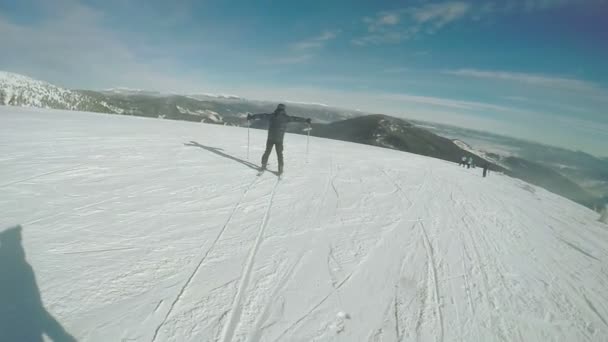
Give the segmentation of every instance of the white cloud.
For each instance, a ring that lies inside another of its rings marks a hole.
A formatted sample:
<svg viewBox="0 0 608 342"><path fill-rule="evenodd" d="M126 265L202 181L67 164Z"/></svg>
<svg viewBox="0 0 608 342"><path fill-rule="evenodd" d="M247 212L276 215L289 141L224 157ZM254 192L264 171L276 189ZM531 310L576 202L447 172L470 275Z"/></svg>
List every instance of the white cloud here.
<svg viewBox="0 0 608 342"><path fill-rule="evenodd" d="M500 71L490 71L471 69L448 70L445 73L458 76L506 81L517 82L546 87L564 89L582 91L596 91L600 88L590 82L576 79L541 75L524 73Z"/></svg>
<svg viewBox="0 0 608 342"><path fill-rule="evenodd" d="M401 93L383 93L376 96L381 99L396 101L404 103L425 105L435 107L441 107L445 109L453 109L471 111L480 111L489 110L505 112L513 111L513 108L506 107L487 103L470 101L457 100L444 98L425 96L413 95Z"/></svg>
<svg viewBox="0 0 608 342"><path fill-rule="evenodd" d="M40 3L39 9L43 12L44 18L36 23L25 23L16 22L0 16L0 46L2 46L2 56L0 60L0 68L22 73L70 87L110 87L120 84L134 88L177 90L200 86L201 72L192 70L187 74L181 71L178 65L168 58L163 51L156 51L154 55L162 57L152 58L138 54L122 37L102 25L106 13L75 1L60 0L50 5L44 2Z"/></svg>
<svg viewBox="0 0 608 342"><path fill-rule="evenodd" d="M398 13L389 13L384 15L379 18L379 23L385 25L394 25L398 23L400 19L400 17Z"/></svg>
<svg viewBox="0 0 608 342"><path fill-rule="evenodd" d="M363 22L367 25L368 34L358 38L352 39L352 43L358 46L398 43L420 36L426 33L433 33L451 23L465 18L471 8L470 4L458 1L451 1L451 2L428 4L415 7L409 7L393 11L385 11L377 13L374 17L367 17L363 18Z"/></svg>
<svg viewBox="0 0 608 342"><path fill-rule="evenodd" d="M415 21L422 24L427 23L438 29L452 22L463 18L471 9L471 5L464 2L447 2L445 3L429 4L421 7L415 8L410 11L412 16Z"/></svg>
<svg viewBox="0 0 608 342"><path fill-rule="evenodd" d="M320 35L298 42L292 44L291 47L294 50L302 50L315 49L323 47L331 40L335 39L339 33L336 31L323 31Z"/></svg>
<svg viewBox="0 0 608 342"><path fill-rule="evenodd" d="M334 31L326 30L316 36L294 43L289 46L289 50L285 55L277 57L268 58L261 61L261 64L271 65L274 64L284 65L295 64L301 64L306 63L313 59L319 51L321 49L330 41L336 38L339 32L340 31Z"/></svg>
<svg viewBox="0 0 608 342"><path fill-rule="evenodd" d="M513 13L531 13L571 5L578 5L582 6L608 2L608 0L512 0L498 1L494 0L472 1L453 1L430 3L426 3L422 5L405 7L397 10L377 12L375 16L364 17L363 22L367 28L367 34L352 40L352 44L362 46L368 45L391 44L399 43L414 38L419 38L426 34L434 34L448 25L464 20L470 20L477 21L490 16L501 15Z"/></svg>
<svg viewBox="0 0 608 342"><path fill-rule="evenodd" d="M351 40L352 44L359 46L386 44L397 43L409 39L413 36L413 32L405 32L393 31L391 32L386 32L382 33L365 35L365 36L357 38Z"/></svg>
<svg viewBox="0 0 608 342"><path fill-rule="evenodd" d="M565 127L569 127L586 133L594 136L601 135L603 139L608 139L608 124L584 119L580 119L575 117L556 117L551 120L555 120L560 123Z"/></svg>
<svg viewBox="0 0 608 342"><path fill-rule="evenodd" d="M336 38L339 32L337 31L325 31L319 36L313 39L315 39L321 41L325 41L330 40Z"/></svg>

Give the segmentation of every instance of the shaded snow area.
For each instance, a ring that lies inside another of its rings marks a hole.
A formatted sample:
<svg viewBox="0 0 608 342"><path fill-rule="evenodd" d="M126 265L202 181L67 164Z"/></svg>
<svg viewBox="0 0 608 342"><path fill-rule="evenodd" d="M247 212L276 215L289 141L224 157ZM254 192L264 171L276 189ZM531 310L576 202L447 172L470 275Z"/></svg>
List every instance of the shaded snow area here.
<svg viewBox="0 0 608 342"><path fill-rule="evenodd" d="M306 162L306 136L287 135L285 139L286 174L281 181L270 171L259 176L247 159L247 129L155 119L7 107L0 107L0 271L1 277L0 334L39 333L70 334L79 341L604 341L608 340L608 226L598 222L595 212L537 187L494 173L484 180L480 170L463 169L452 163L387 149L310 137L310 153ZM257 164L265 143L265 130L251 130L250 163ZM273 152L270 169L277 170ZM41 302L25 299L41 296Z"/></svg>

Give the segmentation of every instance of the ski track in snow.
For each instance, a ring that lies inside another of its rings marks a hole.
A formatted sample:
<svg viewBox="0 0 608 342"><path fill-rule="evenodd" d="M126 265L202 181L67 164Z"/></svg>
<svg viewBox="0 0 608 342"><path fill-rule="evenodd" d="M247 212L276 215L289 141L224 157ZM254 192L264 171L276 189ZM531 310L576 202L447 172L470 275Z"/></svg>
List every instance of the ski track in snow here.
<svg viewBox="0 0 608 342"><path fill-rule="evenodd" d="M197 264L193 271L182 287L169 308L162 321L155 330L152 340L152 342L156 341L159 332L161 328L165 323L172 312L175 306L179 301L186 290L188 286L199 270L202 265L209 254L213 249L215 245L221 238L224 232L229 225L235 213L240 206L243 199L244 199L251 188L256 182L258 179L256 176L252 181L246 188L238 202L234 206L224 225L223 225L212 244L210 246Z"/></svg>
<svg viewBox="0 0 608 342"><path fill-rule="evenodd" d="M274 186L263 218L253 246L247 260L247 263L241 275L241 280L234 298L232 307L228 321L225 326L221 341L226 342L232 340L236 326L238 323L241 315L242 307L242 298L248 286L256 255L264 236L264 232L268 223L269 218L276 190L280 182L279 182L278 178Z"/></svg>
<svg viewBox="0 0 608 342"><path fill-rule="evenodd" d="M3 184L0 185L0 189L1 188L13 185L31 180L32 180L45 176L68 171L75 170L84 165L85 165L85 163L81 163L74 166L71 166L66 168L62 168L55 170L36 175L22 179Z"/></svg>
<svg viewBox="0 0 608 342"><path fill-rule="evenodd" d="M437 316L438 324L438 330L439 332L438 339L443 342L444 336L443 322L441 308L439 301L439 291L437 277L437 271L435 263L434 252L423 222L419 222L419 223L424 241L425 248L427 255L428 263L427 261L428 269L428 282L431 284L426 287L432 287L433 291L434 311Z"/></svg>
<svg viewBox="0 0 608 342"><path fill-rule="evenodd" d="M246 131L240 128L162 120L83 113L0 107L0 189L0 231L19 224L23 227L22 245L27 262L32 266L46 310L80 341L376 341L608 341L608 226L597 222L596 213L535 186L494 173L483 179L480 170L468 170L451 163L392 150L310 137L309 155L306 163L306 136L286 135L286 174L280 181L270 172L258 177L247 159ZM263 153L266 131L250 130L252 161ZM223 157L204 148L222 148ZM269 167L277 166L272 154ZM195 140L200 146L184 144Z"/></svg>

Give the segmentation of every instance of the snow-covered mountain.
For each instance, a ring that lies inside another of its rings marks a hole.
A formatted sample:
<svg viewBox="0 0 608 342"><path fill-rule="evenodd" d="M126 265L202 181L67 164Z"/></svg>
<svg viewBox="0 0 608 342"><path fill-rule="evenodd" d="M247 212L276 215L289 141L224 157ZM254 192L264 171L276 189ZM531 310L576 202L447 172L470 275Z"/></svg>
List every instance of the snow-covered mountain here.
<svg viewBox="0 0 608 342"><path fill-rule="evenodd" d="M68 89L22 75L3 71L0 71L0 104L13 106L58 109L89 111L118 114L122 114L125 110L106 101L98 99L94 96L86 94L81 91Z"/></svg>
<svg viewBox="0 0 608 342"><path fill-rule="evenodd" d="M482 179L480 170L467 170L445 161L389 149L311 137L307 150L307 137L288 134L285 139L286 176L280 181L271 171L257 177L256 165L265 145L266 131L250 130L251 148L247 149L247 129L176 121L0 106L0 304L0 341L17 341L47 332L56 340L101 341L599 341L608 340L608 272L608 226L598 222L596 212L535 186L497 173ZM273 154L271 170L277 168Z"/></svg>
<svg viewBox="0 0 608 342"><path fill-rule="evenodd" d="M76 92L25 76L8 72L0 71L0 104L17 106L47 108L66 109L74 110L79 108L79 104L87 99L86 97Z"/></svg>

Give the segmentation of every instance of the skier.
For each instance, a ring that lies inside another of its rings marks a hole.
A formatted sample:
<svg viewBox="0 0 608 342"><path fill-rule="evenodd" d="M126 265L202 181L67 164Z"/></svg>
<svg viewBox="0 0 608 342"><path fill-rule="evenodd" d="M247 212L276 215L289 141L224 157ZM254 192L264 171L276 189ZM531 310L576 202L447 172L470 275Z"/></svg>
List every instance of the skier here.
<svg viewBox="0 0 608 342"><path fill-rule="evenodd" d="M489 163L486 162L483 167L483 177L485 178L487 176L489 169Z"/></svg>
<svg viewBox="0 0 608 342"><path fill-rule="evenodd" d="M280 176L283 172L283 140L287 124L291 122L305 122L311 125L311 120L312 119L286 115L286 106L283 104L279 104L274 112L270 114L264 113L252 115L248 113L247 120L265 119L269 120L268 129L268 134L266 146L266 149L262 157L262 162L261 171L266 169L268 159L274 145L275 147L278 160L278 172Z"/></svg>
<svg viewBox="0 0 608 342"><path fill-rule="evenodd" d="M462 157L460 161L459 166L465 167L466 163L466 158L467 160L466 156L462 156Z"/></svg>
<svg viewBox="0 0 608 342"><path fill-rule="evenodd" d="M467 163L467 169L470 169L472 165L473 161L472 157L469 157Z"/></svg>

